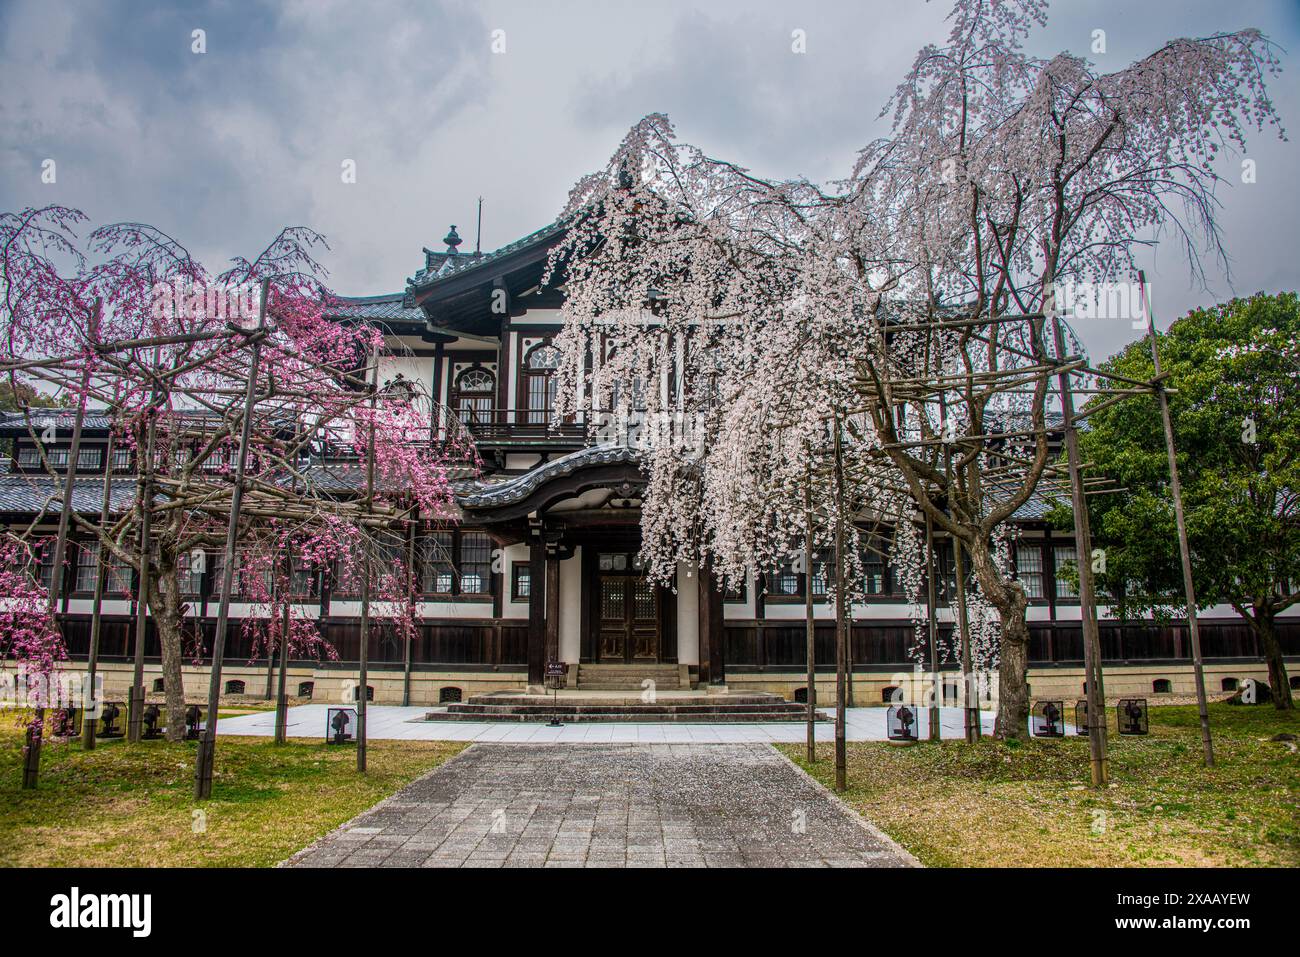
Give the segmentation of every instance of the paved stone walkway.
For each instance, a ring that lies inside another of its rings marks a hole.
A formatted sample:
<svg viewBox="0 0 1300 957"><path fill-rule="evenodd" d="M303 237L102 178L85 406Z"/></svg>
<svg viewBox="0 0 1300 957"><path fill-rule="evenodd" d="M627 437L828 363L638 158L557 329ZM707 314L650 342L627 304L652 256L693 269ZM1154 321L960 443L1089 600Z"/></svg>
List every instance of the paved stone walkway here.
<svg viewBox="0 0 1300 957"><path fill-rule="evenodd" d="M477 744L290 859L287 865L317 867L540 867L915 866L914 858L867 824L766 744L688 745L517 745Z"/></svg>

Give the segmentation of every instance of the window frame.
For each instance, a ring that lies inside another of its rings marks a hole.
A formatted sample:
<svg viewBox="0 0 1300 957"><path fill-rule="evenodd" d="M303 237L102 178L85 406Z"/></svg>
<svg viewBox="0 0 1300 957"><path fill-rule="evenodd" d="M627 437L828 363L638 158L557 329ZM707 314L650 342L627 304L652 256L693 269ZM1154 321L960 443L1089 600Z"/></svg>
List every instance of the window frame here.
<svg viewBox="0 0 1300 957"><path fill-rule="evenodd" d="M457 373L452 383L451 396L452 410L462 423L471 427L475 425L487 425L492 422L495 414L494 401L496 397L497 383L496 375L482 364L475 363ZM472 374L482 374L488 378L489 384L486 389L465 389L462 383L465 378ZM482 409L475 406L463 406L462 402L487 403ZM471 413L469 419L466 418L466 412Z"/></svg>
<svg viewBox="0 0 1300 957"><path fill-rule="evenodd" d="M433 529L421 532L417 540L418 586L416 593L421 600L468 600L483 601L493 599L496 593L496 574L493 568L495 547L492 538L485 530L472 528L457 529ZM451 572L451 589L447 591L431 591L426 589L430 552L424 544L426 539L439 534L450 536L449 561L437 561L437 565L449 565ZM469 563L465 559L466 536L482 536L486 557ZM484 587L480 590L467 591L464 584L468 576L465 570L467 563L480 569L479 579Z"/></svg>
<svg viewBox="0 0 1300 957"><path fill-rule="evenodd" d="M533 357L542 352L558 352L551 339L546 339L527 348L521 356L520 371L521 395L525 424L546 426L550 424L554 411L556 392L555 374L558 364L546 367L534 367L532 363ZM544 408L534 408L533 401L534 394L533 385L534 380L542 380L540 391L545 400Z"/></svg>
<svg viewBox="0 0 1300 957"><path fill-rule="evenodd" d="M1077 590L1067 582L1062 580L1059 574L1062 565L1072 561L1077 565L1079 559L1077 547L1073 544L1052 544L1053 573L1053 595L1056 601L1072 602L1080 600ZM1063 558L1061 552L1072 552L1073 554ZM1064 587L1068 591L1062 591Z"/></svg>
<svg viewBox="0 0 1300 957"><path fill-rule="evenodd" d="M1044 543L1037 540L1017 543L1015 549L1015 577L1025 590L1026 596L1031 602L1045 602L1047 598L1046 564L1044 558ZM1022 552L1037 555L1035 567L1027 567L1022 562ZM1027 582L1037 581L1037 594L1033 593Z"/></svg>
<svg viewBox="0 0 1300 957"><path fill-rule="evenodd" d="M527 561L514 561L511 567L511 577L510 600L517 603L522 602L531 602L531 563ZM521 584L527 585L527 591L521 590Z"/></svg>

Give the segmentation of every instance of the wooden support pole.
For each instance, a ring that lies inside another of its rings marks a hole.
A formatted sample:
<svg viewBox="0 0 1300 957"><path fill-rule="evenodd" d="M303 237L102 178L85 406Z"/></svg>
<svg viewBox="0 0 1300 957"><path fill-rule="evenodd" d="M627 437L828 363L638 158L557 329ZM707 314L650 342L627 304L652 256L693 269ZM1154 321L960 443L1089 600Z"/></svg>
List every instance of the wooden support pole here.
<svg viewBox="0 0 1300 957"><path fill-rule="evenodd" d="M835 743L835 789L842 792L847 788L846 704L847 664L846 603L843 599L845 582L844 565L844 481L840 421L837 413L833 420L834 436L833 450L836 566L836 660L837 669Z"/></svg>
<svg viewBox="0 0 1300 957"><path fill-rule="evenodd" d="M925 527L927 610L928 644L930 672L930 690L928 740L939 741L941 737L941 693L938 654L938 633L935 554L933 524L928 510L924 515Z"/></svg>
<svg viewBox="0 0 1300 957"><path fill-rule="evenodd" d="M412 624L415 620L414 609L416 598L416 536L417 518L414 514L406 527L406 576L408 607L408 614L403 661L403 692L402 699L404 707L410 707L413 658L413 645Z"/></svg>
<svg viewBox="0 0 1300 957"><path fill-rule="evenodd" d="M963 546L959 538L953 536L954 566L956 578L956 596L961 662L963 672L964 704L964 728L966 741L971 744L979 740L982 732L980 711L978 682L974 673L970 643L969 626L965 587L965 565L963 555Z"/></svg>
<svg viewBox="0 0 1300 957"><path fill-rule="evenodd" d="M367 772L367 743L368 677L372 562L375 558L370 529L361 528L362 564L359 669L359 686L357 690L357 772ZM377 348L371 357L372 365L368 387L370 392L368 404L370 414L368 428L365 497L365 512L371 512L374 496L375 414L377 403L379 357Z"/></svg>
<svg viewBox="0 0 1300 957"><path fill-rule="evenodd" d="M144 702L145 697L143 672L148 620L148 598L150 587L150 562L152 550L151 527L156 426L156 408L151 400L146 413L147 417L144 462L139 466L140 476L139 568L137 578L136 616L132 683L128 695L127 741L137 743L142 739ZM155 346L154 371L158 368L159 356Z"/></svg>
<svg viewBox="0 0 1300 957"><path fill-rule="evenodd" d="M1105 703L1095 589L1091 561L1091 541L1089 519L1081 473L1080 457L1069 371L1062 370L1057 377L1062 406L1067 457L1069 467L1079 583L1079 594L1084 648L1091 783L1094 788L1105 787L1109 780L1107 752ZM1055 346L1058 360L1065 358L1065 344L1060 315L1054 317Z"/></svg>
<svg viewBox="0 0 1300 957"><path fill-rule="evenodd" d="M807 477L804 493L805 517L806 524L804 548L805 567L808 577L805 590L806 640L806 759L810 764L816 762L815 724L816 718L815 655L815 610L811 586L811 575L814 553L813 520L811 501L811 476Z"/></svg>
<svg viewBox="0 0 1300 957"><path fill-rule="evenodd" d="M1170 479L1170 493L1173 500L1179 544L1181 569L1185 593L1186 611L1192 655L1204 760L1206 767L1213 767L1215 763L1213 744L1209 720L1199 629L1197 604L1176 454L1175 440L1165 387L1161 384L1155 389L1163 426ZM1162 374L1152 312L1147 296L1144 270L1139 272L1140 289L1147 320L1147 329L1156 380L1160 381Z"/></svg>
<svg viewBox="0 0 1300 957"><path fill-rule="evenodd" d="M282 625L280 635L278 684L276 689L275 734L274 739L277 746L287 743L287 673L289 645L288 639L290 626L293 564L290 543L286 541L284 559L284 572L285 592L282 613ZM271 655L271 651L268 647L268 659Z"/></svg>
<svg viewBox="0 0 1300 957"><path fill-rule="evenodd" d="M102 630L102 610L106 577L105 563L111 560L111 555L100 542L97 546L89 651L88 657L86 694L90 696L90 700L83 701L82 722L82 744L84 750L93 750L95 746L94 720L89 716L98 711L99 703L95 691L98 661ZM113 433L110 429L105 455L99 527L101 531L107 524L111 506L114 441Z"/></svg>
<svg viewBox="0 0 1300 957"><path fill-rule="evenodd" d="M205 800L211 796L222 665L229 621L229 606L233 583L239 515L244 490L259 367L261 340L260 336L252 342L249 374L246 390L240 441L224 550L223 581L212 651L207 712L203 735L199 742L195 768L195 800ZM263 332L266 327L266 313L269 294L269 279L262 281L257 332Z"/></svg>

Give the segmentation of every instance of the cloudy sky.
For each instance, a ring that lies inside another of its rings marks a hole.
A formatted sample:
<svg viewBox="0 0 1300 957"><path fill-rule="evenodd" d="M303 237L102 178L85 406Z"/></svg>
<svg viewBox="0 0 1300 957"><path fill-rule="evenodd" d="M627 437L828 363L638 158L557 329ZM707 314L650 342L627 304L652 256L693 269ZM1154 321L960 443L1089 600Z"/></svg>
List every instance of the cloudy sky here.
<svg viewBox="0 0 1300 957"><path fill-rule="evenodd" d="M391 4L302 0L262 5L222 0L158 10L127 1L0 0L0 210L55 202L82 208L95 223L129 219L154 223L183 241L210 266L259 249L285 224L309 225L326 234L332 249L323 256L337 292L353 295L397 291L454 222L472 250L477 197L484 197L483 248L492 249L553 220L577 177L601 165L629 126L648 111L666 112L684 139L771 176L829 179L846 173L855 150L886 130L876 114L922 44L944 39L948 0L636 2L430 2ZM1146 260L1161 325L1195 305L1257 290L1295 289L1300 233L1300 146L1260 136L1250 147L1258 182L1240 183L1241 157L1225 157L1222 220L1233 263L1231 277L1212 269L1208 290L1193 284L1178 248L1168 242ZM1276 103L1291 131L1300 125L1300 0L1057 0L1050 24L1033 39L1032 50L1045 56L1065 48L1117 69L1172 38L1257 26L1282 47L1285 72L1274 88ZM1095 357L1106 355L1135 335L1125 320L1098 321L1079 326ZM1106 54L1090 55L1094 30L1106 31ZM806 54L791 51L793 30L805 31ZM56 183L42 183L42 163L55 160ZM356 183L342 182L346 160L355 161ZM202 30L206 52L195 52L195 30Z"/></svg>

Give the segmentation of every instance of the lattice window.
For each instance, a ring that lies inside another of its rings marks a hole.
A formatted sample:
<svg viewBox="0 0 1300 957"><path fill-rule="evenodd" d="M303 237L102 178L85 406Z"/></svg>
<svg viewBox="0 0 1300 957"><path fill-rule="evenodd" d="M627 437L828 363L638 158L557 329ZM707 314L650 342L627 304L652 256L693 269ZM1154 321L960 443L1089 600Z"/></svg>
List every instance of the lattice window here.
<svg viewBox="0 0 1300 957"><path fill-rule="evenodd" d="M1016 574L1029 598L1038 599L1045 598L1042 548L1036 544L1029 545L1021 544L1016 548Z"/></svg>
<svg viewBox="0 0 1300 957"><path fill-rule="evenodd" d="M93 593L96 584L100 547L98 542L80 542L78 546L74 591L84 593Z"/></svg>
<svg viewBox="0 0 1300 957"><path fill-rule="evenodd" d="M1074 566L1077 561L1077 552L1074 545L1056 545L1054 549L1055 583L1055 594L1057 598L1078 598L1078 593L1073 584L1062 576L1063 567Z"/></svg>
<svg viewBox="0 0 1300 957"><path fill-rule="evenodd" d="M462 533L460 543L460 591L466 594L490 594L491 557L492 545L490 537L484 532Z"/></svg>
<svg viewBox="0 0 1300 957"><path fill-rule="evenodd" d="M427 594L452 594L454 590L455 573L454 566L454 534L448 531L429 532L421 538L421 564L422 568L421 591Z"/></svg>
<svg viewBox="0 0 1300 957"><path fill-rule="evenodd" d="M525 358L524 367L524 374L527 409L527 420L529 424L545 424L549 422L554 405L556 386L553 373L558 367L560 359L559 350L548 344L542 344L531 349Z"/></svg>
<svg viewBox="0 0 1300 957"><path fill-rule="evenodd" d="M453 404L461 421L467 425L486 424L491 421L495 378L489 370L479 367L472 367L461 372L455 380L453 392Z"/></svg>

